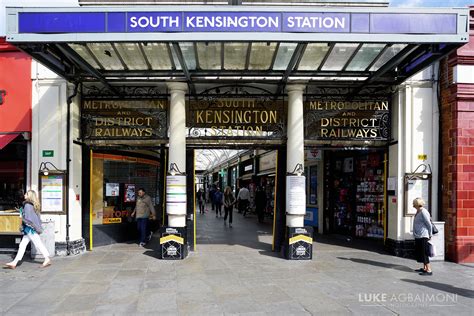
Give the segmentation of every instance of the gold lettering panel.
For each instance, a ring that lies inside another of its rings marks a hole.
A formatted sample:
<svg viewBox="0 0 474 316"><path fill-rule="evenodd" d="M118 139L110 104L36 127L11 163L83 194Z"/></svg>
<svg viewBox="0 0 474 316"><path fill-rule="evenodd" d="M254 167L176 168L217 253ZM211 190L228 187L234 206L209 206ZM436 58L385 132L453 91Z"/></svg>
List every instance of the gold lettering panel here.
<svg viewBox="0 0 474 316"><path fill-rule="evenodd" d="M213 98L215 99L195 100L190 101L186 104L187 108L186 123L190 137L223 137L227 138L238 137L248 137L283 138L286 134L286 114L284 100L271 100L267 98L262 99L254 98Z"/></svg>
<svg viewBox="0 0 474 316"><path fill-rule="evenodd" d="M168 101L164 100L84 100L81 109L82 138L86 140L111 139L128 139L132 140L149 139L165 139L167 136L167 117Z"/></svg>
<svg viewBox="0 0 474 316"><path fill-rule="evenodd" d="M390 133L390 113L389 102L386 100L364 100L346 101L326 99L319 99L317 100L311 100L304 103L305 113L305 139L322 141L341 140L357 141L372 140L388 140Z"/></svg>

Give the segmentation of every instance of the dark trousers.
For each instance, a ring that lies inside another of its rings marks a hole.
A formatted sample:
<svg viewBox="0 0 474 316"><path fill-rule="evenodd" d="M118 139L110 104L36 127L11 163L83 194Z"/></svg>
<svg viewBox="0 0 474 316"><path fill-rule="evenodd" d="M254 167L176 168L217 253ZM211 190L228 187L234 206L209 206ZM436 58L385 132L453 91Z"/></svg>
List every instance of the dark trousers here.
<svg viewBox="0 0 474 316"><path fill-rule="evenodd" d="M240 202L241 212L243 212L244 217L248 211L249 207L249 200L241 200Z"/></svg>
<svg viewBox="0 0 474 316"><path fill-rule="evenodd" d="M222 215L222 204L218 204L218 203L215 205L216 209L215 207L216 212L216 216L218 215Z"/></svg>
<svg viewBox="0 0 474 316"><path fill-rule="evenodd" d="M137 218L137 227L139 235L139 243L146 243L147 237L148 222L148 218Z"/></svg>
<svg viewBox="0 0 474 316"><path fill-rule="evenodd" d="M225 212L224 221L228 220L227 219L228 216L229 218L229 223L232 223L233 215L233 206L229 206L231 207L224 207Z"/></svg>
<svg viewBox="0 0 474 316"><path fill-rule="evenodd" d="M204 214L204 202L201 201L197 204L199 205L199 209L201 214Z"/></svg>

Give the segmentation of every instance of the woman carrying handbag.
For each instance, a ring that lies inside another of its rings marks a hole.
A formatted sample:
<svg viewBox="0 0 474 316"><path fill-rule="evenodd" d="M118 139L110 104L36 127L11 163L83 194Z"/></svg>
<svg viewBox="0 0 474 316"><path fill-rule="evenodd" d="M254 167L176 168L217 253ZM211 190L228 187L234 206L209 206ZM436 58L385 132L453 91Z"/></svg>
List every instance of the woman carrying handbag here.
<svg viewBox="0 0 474 316"><path fill-rule="evenodd" d="M40 251L44 258L42 267L47 267L51 265L51 261L50 256L46 248L42 242L39 235L42 233L42 229L40 215L40 209L41 209L39 201L35 192L30 189L25 195L25 201L21 210L20 208L20 215L22 219L22 225L21 229L23 234L23 237L20 243L18 251L14 260L5 264L5 268L15 269L19 261L21 261L25 252L26 248L30 241L32 241L36 248Z"/></svg>
<svg viewBox="0 0 474 316"><path fill-rule="evenodd" d="M425 202L422 198L417 198L413 200L413 206L417 211L417 212L414 218L413 230L413 234L415 238L415 254L417 262L423 263L423 268L416 270L421 275L433 275L431 268L429 259L430 253L430 246L428 241L432 238L432 226L429 212L424 208Z"/></svg>

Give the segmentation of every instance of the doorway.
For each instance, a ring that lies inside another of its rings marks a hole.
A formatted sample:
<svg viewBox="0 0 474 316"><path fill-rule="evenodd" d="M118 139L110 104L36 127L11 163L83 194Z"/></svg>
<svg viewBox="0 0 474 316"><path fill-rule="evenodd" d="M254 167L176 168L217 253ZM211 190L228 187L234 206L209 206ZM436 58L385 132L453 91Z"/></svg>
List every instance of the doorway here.
<svg viewBox="0 0 474 316"><path fill-rule="evenodd" d="M195 246L198 250L200 246L213 244L230 245L268 252L275 250L278 208L278 177L279 173L278 162L278 149L236 149L215 148L211 149L194 149L194 203L188 203L194 205ZM235 204L225 211L225 201L229 202L235 199Z"/></svg>

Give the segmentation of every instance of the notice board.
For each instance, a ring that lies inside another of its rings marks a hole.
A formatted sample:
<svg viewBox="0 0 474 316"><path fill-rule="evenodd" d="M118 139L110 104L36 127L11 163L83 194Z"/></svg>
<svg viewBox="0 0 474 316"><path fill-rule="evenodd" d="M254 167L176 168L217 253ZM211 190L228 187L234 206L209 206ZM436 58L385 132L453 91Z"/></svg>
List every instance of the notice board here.
<svg viewBox="0 0 474 316"><path fill-rule="evenodd" d="M430 203L431 199L431 181L432 179L431 174L421 173L415 173L411 174L405 174L404 180L405 184L405 189L404 196L405 194L404 212L405 216L413 216L416 214L416 210L413 206L413 200L416 198L422 198L426 203L424 207L431 213L431 207Z"/></svg>

